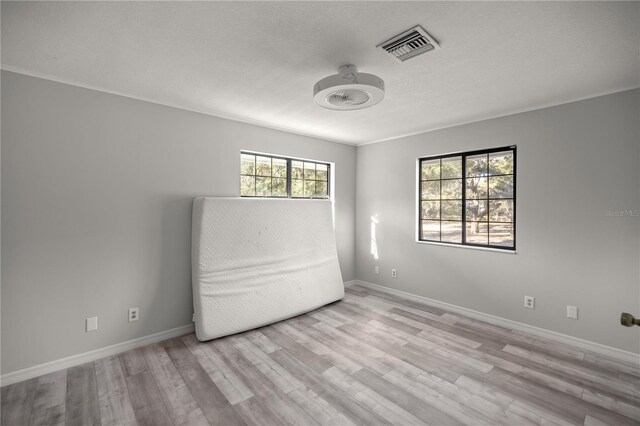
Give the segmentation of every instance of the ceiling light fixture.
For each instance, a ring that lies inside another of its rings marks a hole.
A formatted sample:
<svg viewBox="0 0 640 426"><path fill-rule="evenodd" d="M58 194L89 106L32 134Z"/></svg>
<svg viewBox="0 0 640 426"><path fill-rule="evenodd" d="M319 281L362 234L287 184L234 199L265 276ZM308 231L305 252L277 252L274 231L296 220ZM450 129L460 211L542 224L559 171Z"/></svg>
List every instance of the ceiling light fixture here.
<svg viewBox="0 0 640 426"><path fill-rule="evenodd" d="M314 99L317 104L325 108L335 110L356 110L370 107L380 102L384 97L384 81L376 75L364 73L358 73L356 65L344 65L338 68L338 74L327 77L317 82L314 87Z"/></svg>

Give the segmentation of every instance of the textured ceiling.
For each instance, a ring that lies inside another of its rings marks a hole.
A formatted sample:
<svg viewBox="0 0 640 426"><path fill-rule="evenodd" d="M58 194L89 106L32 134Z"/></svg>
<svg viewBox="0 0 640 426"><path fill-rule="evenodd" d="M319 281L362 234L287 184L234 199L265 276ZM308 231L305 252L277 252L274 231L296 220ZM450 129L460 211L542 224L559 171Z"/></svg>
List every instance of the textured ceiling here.
<svg viewBox="0 0 640 426"><path fill-rule="evenodd" d="M391 138L570 101L640 86L640 3L628 2L10 2L2 1L2 68L211 114L337 141L359 144ZM321 109L312 102L312 87L317 80L336 72L338 65L355 63L362 72L377 74L386 81L386 99L370 109L342 112ZM422 25L440 44L442 49L399 63L374 46L417 24Z"/></svg>

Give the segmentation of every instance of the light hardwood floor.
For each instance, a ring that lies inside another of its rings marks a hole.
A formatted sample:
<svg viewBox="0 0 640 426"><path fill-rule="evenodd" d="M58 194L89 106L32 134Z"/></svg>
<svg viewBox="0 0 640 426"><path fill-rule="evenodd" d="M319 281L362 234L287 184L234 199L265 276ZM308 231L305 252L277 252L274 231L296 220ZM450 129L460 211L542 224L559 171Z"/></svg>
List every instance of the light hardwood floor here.
<svg viewBox="0 0 640 426"><path fill-rule="evenodd" d="M349 425L480 424L537 425L558 424L615 425L640 424L640 367L519 332L497 327L384 293L355 286L349 288L343 300L304 315L251 331L201 344L191 334L2 388L2 425L72 424L77 425L228 425L245 424L268 425Z"/></svg>

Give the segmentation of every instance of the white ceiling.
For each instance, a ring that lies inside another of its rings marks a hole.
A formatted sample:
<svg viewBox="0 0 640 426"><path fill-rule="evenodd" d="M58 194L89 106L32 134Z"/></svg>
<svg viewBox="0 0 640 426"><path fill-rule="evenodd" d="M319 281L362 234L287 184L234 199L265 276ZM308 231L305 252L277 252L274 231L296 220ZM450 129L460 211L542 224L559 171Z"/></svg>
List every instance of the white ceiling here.
<svg viewBox="0 0 640 426"><path fill-rule="evenodd" d="M2 2L2 68L220 116L346 143L367 143L618 91L640 86L640 2L70 2ZM312 87L317 80L337 72L338 65L355 63L361 71L379 75L386 81L386 99L370 109L341 112L322 109L312 102ZM422 25L440 44L442 49L399 63L374 46L417 24Z"/></svg>

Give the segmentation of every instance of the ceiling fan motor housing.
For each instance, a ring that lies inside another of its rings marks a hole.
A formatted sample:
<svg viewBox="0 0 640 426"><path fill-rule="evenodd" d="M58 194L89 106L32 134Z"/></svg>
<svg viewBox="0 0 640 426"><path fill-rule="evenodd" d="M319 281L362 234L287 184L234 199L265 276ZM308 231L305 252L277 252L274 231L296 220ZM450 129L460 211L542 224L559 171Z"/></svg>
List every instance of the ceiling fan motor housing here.
<svg viewBox="0 0 640 426"><path fill-rule="evenodd" d="M376 75L364 73L358 73L356 65L344 65L338 68L339 73L325 78L317 82L314 87L314 99L317 104L325 108L336 110L356 110L370 107L380 102L384 97L384 81Z"/></svg>

